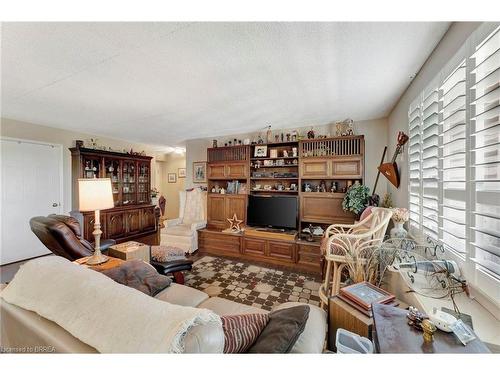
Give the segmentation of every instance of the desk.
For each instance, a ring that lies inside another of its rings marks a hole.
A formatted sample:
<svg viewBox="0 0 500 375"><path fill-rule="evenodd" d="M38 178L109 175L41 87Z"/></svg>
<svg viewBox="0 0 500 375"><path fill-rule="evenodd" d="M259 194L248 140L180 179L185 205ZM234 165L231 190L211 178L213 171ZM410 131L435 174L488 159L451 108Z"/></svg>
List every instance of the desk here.
<svg viewBox="0 0 500 375"><path fill-rule="evenodd" d="M406 310L390 306L375 303L372 307L375 333L373 339L376 351L380 353L459 353L490 353L490 351L482 341L478 337L464 346L453 333L449 333L437 330L434 336L434 341L430 343L424 343L422 333L407 324Z"/></svg>

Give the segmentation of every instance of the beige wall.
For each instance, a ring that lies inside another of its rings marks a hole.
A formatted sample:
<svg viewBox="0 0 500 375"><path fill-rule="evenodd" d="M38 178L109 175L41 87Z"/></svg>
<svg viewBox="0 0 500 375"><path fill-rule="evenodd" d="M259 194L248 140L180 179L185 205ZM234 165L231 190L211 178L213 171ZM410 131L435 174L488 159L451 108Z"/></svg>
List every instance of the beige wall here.
<svg viewBox="0 0 500 375"><path fill-rule="evenodd" d="M167 219L177 218L179 211L179 191L185 190L185 184L186 178L179 178L178 171L179 168L185 168L186 164L186 158L184 154L178 154L173 153L166 155L166 156L164 161L158 161L159 180L159 184L158 184L160 192L166 197L166 215ZM168 173L175 173L177 177L177 183L168 183Z"/></svg>
<svg viewBox="0 0 500 375"><path fill-rule="evenodd" d="M98 143L116 149L124 149L129 150L132 148L137 151L145 151L147 155L154 157L152 164L152 170L155 171L152 175L152 185L158 187L156 180L156 160L161 160L165 158L164 153L160 152L153 146L106 138L55 128L44 126L3 118L1 119L0 136L5 137L21 139L58 144L63 145L63 212L67 213L72 210L71 203L71 156L69 148L75 146L75 140L87 140L91 138L98 138Z"/></svg>
<svg viewBox="0 0 500 375"><path fill-rule="evenodd" d="M380 119L361 121L357 121L354 126L355 134L360 135L365 135L365 184L372 189L377 173L377 166L379 165L384 146L387 145L388 124L387 119ZM192 140L186 142L186 160L187 170L186 187L190 187L194 186L192 179L192 163L195 161L206 161L206 149L212 146L212 139L205 138ZM258 133L240 134L217 138L219 146L223 145L227 140L235 138L240 139L249 138L252 140ZM333 125L321 125L312 127L318 135L334 135ZM381 177L377 188L377 192L381 197L385 194L387 187L385 179ZM310 127L297 128L300 134L304 134L312 128ZM285 134L294 129L282 130ZM265 130L262 130L262 136L265 137ZM281 133L281 130L275 132Z"/></svg>
<svg viewBox="0 0 500 375"><path fill-rule="evenodd" d="M390 156L394 152L397 133L400 130L408 133L408 109L410 104L417 96L430 82L456 53L470 35L481 23L477 22L457 22L452 24L448 31L427 60L412 82L393 109L388 118L388 136L390 144ZM393 197L394 206L404 207L408 207L408 186L407 163L406 154L402 154L398 159L398 164L400 168L401 184L399 190L389 184L389 190Z"/></svg>

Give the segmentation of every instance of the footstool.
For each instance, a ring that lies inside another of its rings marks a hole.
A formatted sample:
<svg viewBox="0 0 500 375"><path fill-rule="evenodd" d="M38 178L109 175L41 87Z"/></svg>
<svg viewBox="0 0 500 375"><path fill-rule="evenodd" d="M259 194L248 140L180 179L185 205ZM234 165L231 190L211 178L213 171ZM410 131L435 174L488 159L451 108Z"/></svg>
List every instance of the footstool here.
<svg viewBox="0 0 500 375"><path fill-rule="evenodd" d="M172 274L174 278L174 281L178 284L184 284L184 276L182 271L190 271L192 268L193 261L186 258L187 259L181 260L176 260L164 262L159 262L152 259L150 264L161 274L165 275Z"/></svg>

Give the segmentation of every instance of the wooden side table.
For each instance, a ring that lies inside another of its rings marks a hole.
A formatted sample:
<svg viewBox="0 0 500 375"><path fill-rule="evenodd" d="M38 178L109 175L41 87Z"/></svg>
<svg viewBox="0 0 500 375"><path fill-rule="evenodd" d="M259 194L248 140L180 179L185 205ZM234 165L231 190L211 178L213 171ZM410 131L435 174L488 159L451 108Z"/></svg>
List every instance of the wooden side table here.
<svg viewBox="0 0 500 375"><path fill-rule="evenodd" d="M98 265L92 266L86 264L87 260L91 257L87 256L89 257L80 258L72 262L94 270L99 271L107 270L121 265L124 261L120 259L112 257L109 257L109 260L106 262Z"/></svg>
<svg viewBox="0 0 500 375"><path fill-rule="evenodd" d="M336 350L335 344L336 338L336 333L338 328L342 328L367 338L373 341L374 337L374 322L373 318L369 317L336 296L329 298L328 315L328 349L334 351ZM397 300L401 308L407 308L408 306L402 302Z"/></svg>
<svg viewBox="0 0 500 375"><path fill-rule="evenodd" d="M372 339L373 319L369 317L335 296L330 298L329 297L328 316L328 349L336 352L335 342L337 329L342 328L367 338Z"/></svg>

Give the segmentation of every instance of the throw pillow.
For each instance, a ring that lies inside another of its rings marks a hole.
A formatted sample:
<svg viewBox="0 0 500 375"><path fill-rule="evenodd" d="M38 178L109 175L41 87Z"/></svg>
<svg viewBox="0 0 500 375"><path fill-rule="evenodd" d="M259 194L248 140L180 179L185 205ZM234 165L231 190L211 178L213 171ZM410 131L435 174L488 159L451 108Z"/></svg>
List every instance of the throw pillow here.
<svg viewBox="0 0 500 375"><path fill-rule="evenodd" d="M302 332L303 332L309 316L310 307L306 304L285 309L275 311L269 314L270 321L266 326L253 345L248 350L249 353L289 353Z"/></svg>
<svg viewBox="0 0 500 375"><path fill-rule="evenodd" d="M259 335L265 327L269 320L269 314L264 314L257 313L253 314L248 314L228 316L221 316L225 342L224 345L224 353L242 353L247 351L249 347L253 344Z"/></svg>
<svg viewBox="0 0 500 375"><path fill-rule="evenodd" d="M141 260L133 260L125 262L119 266L106 270L98 271L109 277L120 284L128 286L138 290L148 295L153 297L171 284L171 280L168 276L161 275L150 265Z"/></svg>

